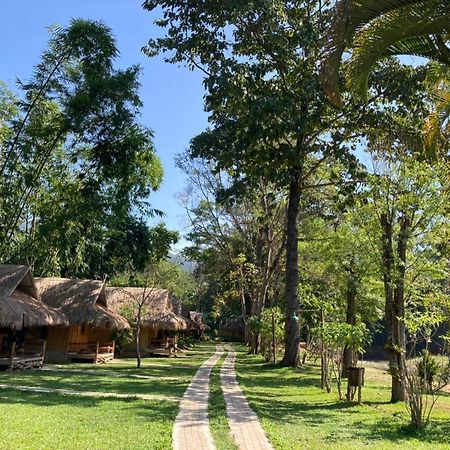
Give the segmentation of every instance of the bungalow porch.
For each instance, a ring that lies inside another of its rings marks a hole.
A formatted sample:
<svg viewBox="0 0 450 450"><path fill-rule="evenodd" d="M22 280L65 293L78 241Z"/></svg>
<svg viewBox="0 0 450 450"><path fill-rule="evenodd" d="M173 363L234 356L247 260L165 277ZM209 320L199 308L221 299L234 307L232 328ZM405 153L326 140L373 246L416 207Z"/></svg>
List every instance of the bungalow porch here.
<svg viewBox="0 0 450 450"><path fill-rule="evenodd" d="M44 304L40 299L30 270L27 266L0 265L0 370L10 370L42 367L45 357L48 327L63 324L68 324L63 314Z"/></svg>
<svg viewBox="0 0 450 450"><path fill-rule="evenodd" d="M53 327L49 331L47 346L47 361L52 362L74 362L107 363L114 359L115 346L114 333L118 330L123 330L129 328L128 322L121 316L109 310L106 300L104 282L95 280L75 280L56 278L37 278L36 282L44 302L53 306L65 314L71 326L65 327Z"/></svg>
<svg viewBox="0 0 450 450"><path fill-rule="evenodd" d="M137 304L143 301L145 297L141 327L139 338L140 344L140 352L142 356L170 356L174 355L177 349L177 332L187 330L189 327L188 321L183 317L175 312L172 303L172 295L168 290L162 289L134 287L108 287L106 290L108 302L112 310L119 314L124 311L136 317L137 313ZM134 339L132 342L127 345L123 353L124 356L136 356L136 343Z"/></svg>

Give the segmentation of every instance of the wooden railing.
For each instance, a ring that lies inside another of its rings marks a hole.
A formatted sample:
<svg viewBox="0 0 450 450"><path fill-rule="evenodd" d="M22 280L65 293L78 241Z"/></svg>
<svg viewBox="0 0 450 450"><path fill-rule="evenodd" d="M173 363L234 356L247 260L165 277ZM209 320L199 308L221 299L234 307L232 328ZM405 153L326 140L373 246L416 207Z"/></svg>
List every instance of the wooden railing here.
<svg viewBox="0 0 450 450"><path fill-rule="evenodd" d="M40 340L36 341L26 341L22 346L17 346L15 340L11 345L9 356L9 370L13 370L15 368L23 369L33 367L41 367L44 359L46 346L46 340Z"/></svg>
<svg viewBox="0 0 450 450"><path fill-rule="evenodd" d="M74 353L93 353L97 354L102 353L110 353L114 354L115 348L115 341L108 342L104 342L96 341L97 342L79 343L69 343L68 347L67 352Z"/></svg>

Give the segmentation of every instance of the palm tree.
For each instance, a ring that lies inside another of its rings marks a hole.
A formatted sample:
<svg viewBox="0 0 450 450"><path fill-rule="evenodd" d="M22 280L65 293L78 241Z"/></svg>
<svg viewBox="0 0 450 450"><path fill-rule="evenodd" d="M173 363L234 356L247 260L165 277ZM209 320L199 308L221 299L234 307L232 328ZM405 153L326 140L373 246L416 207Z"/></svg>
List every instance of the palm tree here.
<svg viewBox="0 0 450 450"><path fill-rule="evenodd" d="M333 103L340 104L338 83L340 62L346 48L351 48L352 53L348 64L347 83L351 91L355 96L366 99L367 95L367 82L370 71L377 60L385 56L404 54L425 57L448 65L450 61L450 51L448 44L450 37L450 0L337 0L335 8L335 18L325 40L325 55L322 66L323 79L326 90Z"/></svg>
<svg viewBox="0 0 450 450"><path fill-rule="evenodd" d="M426 119L423 132L425 152L429 159L436 159L438 154L448 156L450 149L450 66L439 64L433 64L428 71L426 82L427 87L433 102L433 110Z"/></svg>

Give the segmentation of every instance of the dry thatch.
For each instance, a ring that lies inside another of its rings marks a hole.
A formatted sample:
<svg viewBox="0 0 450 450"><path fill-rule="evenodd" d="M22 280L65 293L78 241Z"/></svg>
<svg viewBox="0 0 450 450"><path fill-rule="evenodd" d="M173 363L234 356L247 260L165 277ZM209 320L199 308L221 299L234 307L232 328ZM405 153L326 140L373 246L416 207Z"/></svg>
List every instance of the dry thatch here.
<svg viewBox="0 0 450 450"><path fill-rule="evenodd" d="M121 330L129 328L129 324L126 319L108 308L106 300L104 282L96 280L64 279L63 278L35 278L36 286L44 302L64 313L68 320L70 325L83 325L92 327L114 329Z"/></svg>
<svg viewBox="0 0 450 450"><path fill-rule="evenodd" d="M5 265L0 265L0 326L9 328L19 330L25 327L35 327L57 325L67 325L67 321L64 315L43 303L40 299L30 270L27 266Z"/></svg>
<svg viewBox="0 0 450 450"><path fill-rule="evenodd" d="M203 322L203 314L202 312L194 311L189 311L189 316L190 320L194 323L199 330L205 332L210 330L210 327L204 323Z"/></svg>
<svg viewBox="0 0 450 450"><path fill-rule="evenodd" d="M186 330L197 330L199 329L197 325L189 316L189 314L185 314L183 311L183 307L181 299L180 299L176 297L172 297L172 309L177 315L182 317L186 323Z"/></svg>
<svg viewBox="0 0 450 450"><path fill-rule="evenodd" d="M138 303L144 304L143 310L144 314L142 325L154 328L171 331L176 330L184 330L188 329L188 325L185 319L172 310L172 296L168 290L150 288L130 287L107 287L106 292L107 300L109 305L112 310L118 313L124 310L129 310L135 317L138 309Z"/></svg>

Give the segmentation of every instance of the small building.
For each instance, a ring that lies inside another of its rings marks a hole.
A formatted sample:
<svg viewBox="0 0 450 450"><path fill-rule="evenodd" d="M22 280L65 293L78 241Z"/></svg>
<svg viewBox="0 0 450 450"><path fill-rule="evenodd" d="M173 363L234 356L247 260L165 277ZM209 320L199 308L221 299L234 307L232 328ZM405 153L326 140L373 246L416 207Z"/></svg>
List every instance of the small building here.
<svg viewBox="0 0 450 450"><path fill-rule="evenodd" d="M210 331L210 327L206 324L204 323L203 319L204 317L203 312L195 311L189 311L189 317L192 322L196 325L197 330L201 333L207 332Z"/></svg>
<svg viewBox="0 0 450 450"><path fill-rule="evenodd" d="M115 348L114 332L130 328L126 319L109 309L106 297L105 282L97 280L67 279L63 278L36 278L36 285L43 302L64 314L69 322L69 326L52 327L49 331L47 341L47 361L52 362L62 362L66 361L79 362L105 363L113 360Z"/></svg>
<svg viewBox="0 0 450 450"><path fill-rule="evenodd" d="M233 340L242 342L245 341L245 323L243 318L241 316L237 317L231 317L225 320L220 324L219 333L222 338L229 340Z"/></svg>
<svg viewBox="0 0 450 450"><path fill-rule="evenodd" d="M183 317L174 311L173 298L170 291L163 289L132 287L108 287L106 290L109 307L118 314L123 314L129 317L137 318L138 306L139 303L144 305L142 309L143 314L140 335L140 345L141 355L166 355L170 354L170 348L168 348L168 338L173 339L173 343L176 344L176 331L183 331L188 329L188 323ZM134 356L136 352L136 345L134 340L125 349L124 356Z"/></svg>
<svg viewBox="0 0 450 450"><path fill-rule="evenodd" d="M36 287L34 279L29 267L22 265L0 265L0 368L19 369L24 368L41 367L44 360L49 327L69 325L63 314L42 302Z"/></svg>

